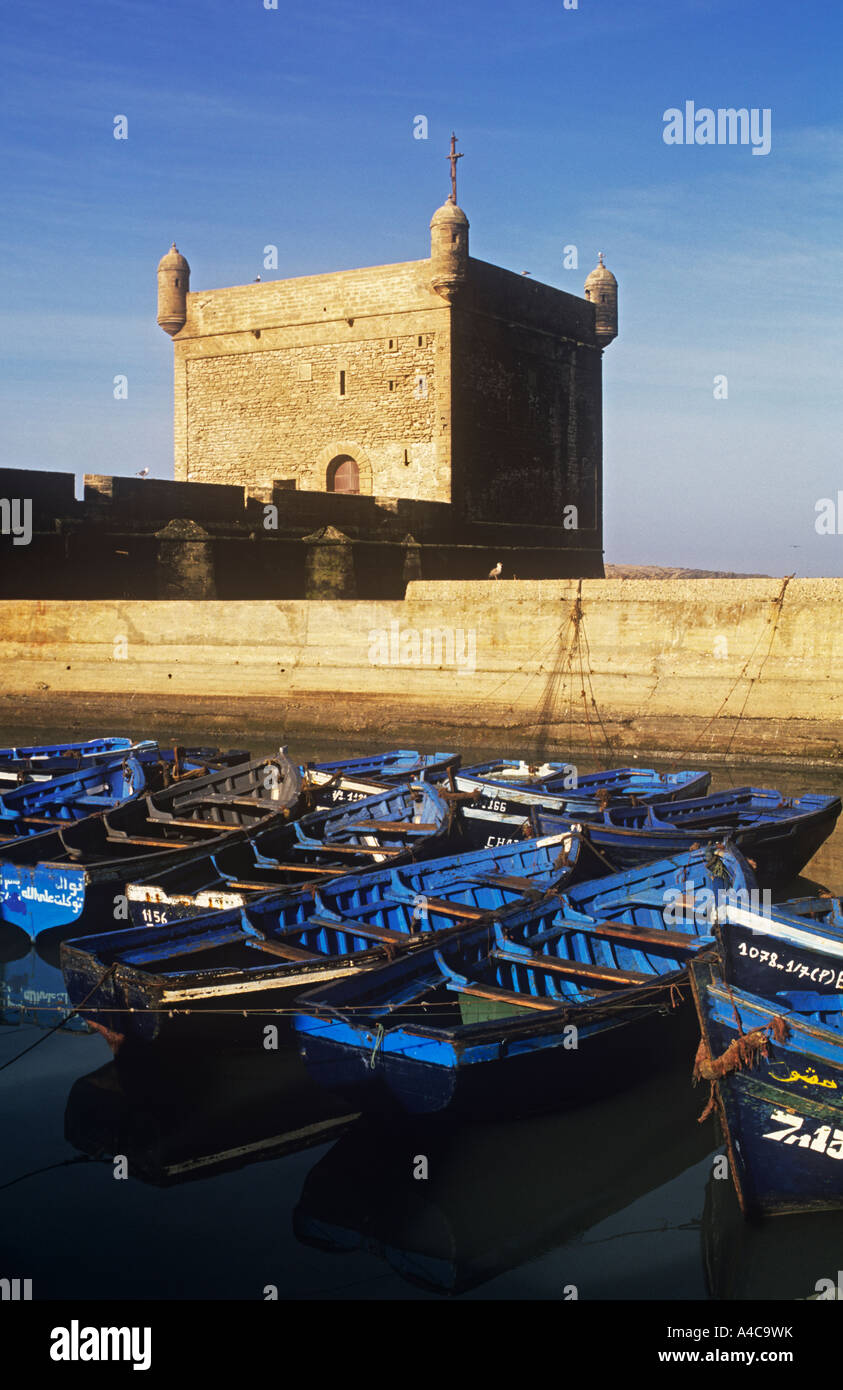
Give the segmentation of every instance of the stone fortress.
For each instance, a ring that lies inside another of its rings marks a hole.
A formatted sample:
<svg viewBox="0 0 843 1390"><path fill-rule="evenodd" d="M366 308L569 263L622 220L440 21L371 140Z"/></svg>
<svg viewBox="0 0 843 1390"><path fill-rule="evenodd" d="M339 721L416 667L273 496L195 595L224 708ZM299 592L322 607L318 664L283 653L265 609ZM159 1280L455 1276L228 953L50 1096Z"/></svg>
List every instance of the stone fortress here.
<svg viewBox="0 0 843 1390"><path fill-rule="evenodd" d="M482 579L499 562L503 578L602 577L602 351L617 335L617 282L602 259L586 280L584 299L469 256L469 220L457 202L457 138L451 136L451 194L430 220L430 258L403 263L191 292L189 264L174 244L158 265L158 323L174 342L174 482L86 476L84 501L74 502L71 475L39 474L35 537L1 591L34 597L400 597L409 579ZM22 496L23 471L4 470L0 482L6 496Z"/></svg>
<svg viewBox="0 0 843 1390"><path fill-rule="evenodd" d="M180 480L288 487L450 503L465 520L559 524L566 505L577 505L581 530L600 549L601 351L617 334L617 283L602 261L587 279L585 300L469 257L469 220L456 201L456 169L452 171L452 194L430 219L430 259L191 294L189 264L174 246L158 265L158 323L173 338L175 353L175 477Z"/></svg>

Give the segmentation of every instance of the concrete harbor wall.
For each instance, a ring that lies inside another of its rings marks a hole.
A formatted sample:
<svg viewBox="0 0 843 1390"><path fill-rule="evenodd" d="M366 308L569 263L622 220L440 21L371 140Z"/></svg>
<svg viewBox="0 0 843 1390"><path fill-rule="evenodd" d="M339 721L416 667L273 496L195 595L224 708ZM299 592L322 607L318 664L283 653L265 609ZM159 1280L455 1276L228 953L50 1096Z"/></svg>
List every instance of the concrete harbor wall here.
<svg viewBox="0 0 843 1390"><path fill-rule="evenodd" d="M279 738L314 730L342 735L383 732L387 745L409 734L474 744L487 733L512 751L525 748L614 750L696 758L717 754L755 759L843 761L843 579L651 580L411 582L404 601L8 601L0 603L0 718L5 727L101 728L177 735L261 728Z"/></svg>

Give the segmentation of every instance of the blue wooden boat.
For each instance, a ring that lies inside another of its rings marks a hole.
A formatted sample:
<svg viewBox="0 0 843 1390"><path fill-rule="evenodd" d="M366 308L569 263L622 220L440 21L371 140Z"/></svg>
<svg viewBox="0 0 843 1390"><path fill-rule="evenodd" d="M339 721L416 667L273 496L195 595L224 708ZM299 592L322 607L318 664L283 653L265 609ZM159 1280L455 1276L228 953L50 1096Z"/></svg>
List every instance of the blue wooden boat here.
<svg viewBox="0 0 843 1390"><path fill-rule="evenodd" d="M692 966L692 985L702 1036L694 1075L711 1085L709 1105L701 1118L715 1109L724 1132L732 1177L743 1212L750 1217L843 1208L843 934L815 941L813 947L787 940L794 930L779 924L778 942L790 961L811 951L819 969L814 979L772 964L776 986L791 975L786 988L771 989L768 999L724 981L716 955L708 955ZM772 971L759 969L757 978L769 985Z"/></svg>
<svg viewBox="0 0 843 1390"><path fill-rule="evenodd" d="M85 1017L110 1035L115 1046L124 1036L151 1042L162 1036L194 1033L205 1025L221 1027L220 1010L248 1011L251 1036L262 1026L261 1012L273 1019L294 993L323 981L355 973L403 949L415 948L432 932L441 932L485 918L492 911L533 896L562 890L576 870L579 837L566 833L556 837L333 879L300 892L260 899L241 909L160 925L115 931L62 943L62 967L70 996L76 1004L88 999Z"/></svg>
<svg viewBox="0 0 843 1390"><path fill-rule="evenodd" d="M116 740L102 740L105 746L93 753L67 752L63 755L28 757L0 757L0 790L33 781L45 782L52 778L91 767L98 763L107 762L130 756L142 762L148 761L159 748L154 739L133 743L126 747L114 748L108 746ZM5 750L11 753L16 750Z"/></svg>
<svg viewBox="0 0 843 1390"><path fill-rule="evenodd" d="M380 968L341 980L300 998L294 1024L312 1076L362 1109L400 1109L422 1116L446 1111L508 1113L562 1106L626 1084L676 1041L680 1004L687 993L687 964L712 938L693 916L677 932L664 927L666 897L678 886L691 893L729 889L747 893L756 885L750 868L739 855L723 847L715 852L703 850L588 886L534 904L513 907Z"/></svg>
<svg viewBox="0 0 843 1390"><path fill-rule="evenodd" d="M184 778L164 790L136 798L110 810L0 844L0 913L3 921L22 928L33 937L46 930L80 928L109 921L127 921L124 887L128 880L153 874L165 865L173 865L223 845L232 837L247 838L250 833L289 813L299 800L300 778L297 770L283 752L275 756Z"/></svg>
<svg viewBox="0 0 843 1390"><path fill-rule="evenodd" d="M621 768L579 776L571 765L560 762L532 764L513 759L489 762L462 769L454 776L457 790L472 797L477 808L523 819L533 810L590 818L597 815L608 805L641 801L647 804L704 796L710 784L710 772L689 770L662 773L646 768Z"/></svg>
<svg viewBox="0 0 843 1390"><path fill-rule="evenodd" d="M59 775L9 776L4 783L0 772L0 842L9 842L26 835L42 833L47 827L81 819L118 805L143 791L151 793L225 767L244 762L249 756L235 751L223 753L216 749L206 748L162 750L153 742L133 746L131 752L119 755L110 754L85 762L79 768L64 767ZM36 766L43 768L50 765L46 760Z"/></svg>
<svg viewBox="0 0 843 1390"><path fill-rule="evenodd" d="M37 818L39 822L71 820L116 806L146 789L146 780L142 763L134 756L119 754L101 762L42 781L28 782L0 791L0 830L9 823L8 835L14 832L14 823Z"/></svg>
<svg viewBox="0 0 843 1390"><path fill-rule="evenodd" d="M842 809L840 797L813 794L791 799L774 790L743 787L695 799L644 806L612 806L595 817L561 817L534 811L526 820L467 805L463 810L469 842L479 843L517 837L518 833L549 834L582 822L586 848L593 851L595 865L618 870L670 854L683 853L694 844L713 843L727 839L755 864L759 882L766 887L785 883L797 875L831 834Z"/></svg>
<svg viewBox="0 0 843 1390"><path fill-rule="evenodd" d="M363 799L382 788L423 780L438 783L451 778L460 762L460 754L444 752L424 754L414 750L398 750L335 761L308 763L302 768L304 792L313 806L337 805Z"/></svg>
<svg viewBox="0 0 843 1390"><path fill-rule="evenodd" d="M94 739L72 742L9 747L0 748L0 763L19 761L51 760L57 758L98 757L128 750L133 746L132 738L107 736Z"/></svg>
<svg viewBox="0 0 843 1390"><path fill-rule="evenodd" d="M821 896L805 897L780 901L775 906L775 913L804 918L814 925L821 927L830 926L843 927L843 899L825 894Z"/></svg>
<svg viewBox="0 0 843 1390"><path fill-rule="evenodd" d="M717 909L716 923L720 939L723 974L729 984L771 1001L786 1011L811 1012L820 1007L821 999L826 995L833 999L843 992L843 927L836 913L834 899L818 899L816 913L810 913L804 901L795 905L802 911L792 912L793 904L783 903L758 911L741 903L724 901Z"/></svg>
<svg viewBox="0 0 843 1390"><path fill-rule="evenodd" d="M127 756L135 758L143 767L148 790L158 790L191 771L202 770L206 772L218 767L237 765L249 761L251 755L245 750L222 750L212 747L180 747L162 748L154 739L134 743L126 750L104 750L86 754L68 753L62 756L0 760L0 790L28 782L45 782L50 778L92 767L96 764Z"/></svg>
<svg viewBox="0 0 843 1390"><path fill-rule="evenodd" d="M96 764L131 756L143 765L148 790L155 790L168 785L190 771L202 770L206 772L218 767L239 765L250 760L250 752L243 750L221 750L215 747L184 747L177 745L163 749L154 739L132 743L127 749L94 748L90 753L67 752L62 755L0 760L0 789L32 781L45 782L50 778L92 767Z"/></svg>
<svg viewBox="0 0 843 1390"><path fill-rule="evenodd" d="M290 824L282 824L158 874L142 882L131 882L126 886L130 919L138 925L161 924L210 912L238 908L259 897L293 891L307 884L419 859L433 858L452 847L450 808L433 787L423 784L381 790L367 799L313 812Z"/></svg>

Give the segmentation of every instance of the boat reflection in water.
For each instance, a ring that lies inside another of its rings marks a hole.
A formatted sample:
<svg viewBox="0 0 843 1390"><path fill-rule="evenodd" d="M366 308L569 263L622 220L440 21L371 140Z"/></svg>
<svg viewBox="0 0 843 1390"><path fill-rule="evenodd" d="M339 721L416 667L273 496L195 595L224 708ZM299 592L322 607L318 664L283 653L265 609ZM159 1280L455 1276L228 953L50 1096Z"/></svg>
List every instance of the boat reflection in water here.
<svg viewBox="0 0 843 1390"><path fill-rule="evenodd" d="M688 1065L682 1057L670 1069L613 1097L565 1113L515 1121L416 1125L363 1117L310 1170L294 1215L294 1231L300 1242L335 1254L362 1250L380 1257L408 1282L439 1293L460 1294L565 1244L702 1161L711 1149L711 1136L696 1124L699 1099L688 1084ZM414 1177L422 1155L427 1161L427 1179Z"/></svg>
<svg viewBox="0 0 843 1390"><path fill-rule="evenodd" d="M117 1154L126 1156L130 1175L155 1186L169 1186L207 1177L325 1143L344 1132L356 1118L342 1103L311 1082L294 1048L281 1045L277 1051L246 1047L137 1056L130 1053L77 1080L69 1093L65 1114L65 1138L76 1148L94 1159L111 1159Z"/></svg>
<svg viewBox="0 0 843 1390"><path fill-rule="evenodd" d="M742 1215L734 1188L727 1175L724 1179L708 1178L702 1226L702 1244L706 1281L710 1297L720 1300L802 1300L843 1296L843 1212L804 1213L748 1222Z"/></svg>
<svg viewBox="0 0 843 1390"><path fill-rule="evenodd" d="M49 958L42 954L27 934L16 927L0 926L0 1026L17 1026L28 1024L47 1029L55 1027L71 1010L61 971ZM84 1021L75 1016L63 1023L63 1031L87 1033L91 1031Z"/></svg>

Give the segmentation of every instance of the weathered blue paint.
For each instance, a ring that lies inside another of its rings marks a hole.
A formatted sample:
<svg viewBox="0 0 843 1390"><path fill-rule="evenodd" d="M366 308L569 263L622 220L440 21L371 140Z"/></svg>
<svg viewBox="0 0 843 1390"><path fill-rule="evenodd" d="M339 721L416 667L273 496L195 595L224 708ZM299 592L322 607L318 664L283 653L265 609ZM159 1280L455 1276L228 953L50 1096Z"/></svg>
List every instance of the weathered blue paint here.
<svg viewBox="0 0 843 1390"><path fill-rule="evenodd" d="M320 886L259 899L241 909L108 933L63 944L62 961L70 995L77 1003L93 990L87 1015L116 1032L149 1041L170 1030L167 1012L160 1012L173 994L188 995L191 1012L182 1021L189 1032L201 1026L201 1011L240 1004L252 1010L277 1007L294 991L381 960L404 936L410 945L426 939L429 932L451 929L459 922L523 900L526 894L563 889L576 868L579 840L567 834L512 846L344 876ZM284 944L307 958L288 963L249 946L249 941ZM115 972L98 985L111 965ZM384 931L390 934L385 943L377 935ZM214 952L214 966L206 964Z"/></svg>
<svg viewBox="0 0 843 1390"><path fill-rule="evenodd" d="M358 799L352 790L344 790L340 783L345 780L369 781L376 787L384 787L404 782L425 780L435 783L441 781L459 766L459 754L452 752L421 753L415 750L398 749L382 753L359 756L354 758L306 764L301 770L306 781L313 781L316 804L340 804L344 801ZM330 786L317 786L316 780L330 778Z"/></svg>
<svg viewBox="0 0 843 1390"><path fill-rule="evenodd" d="M496 760L460 770L456 777L457 789L477 794L477 805L482 809L490 809L504 816L518 816L522 819L533 810L556 814L591 818L600 815L603 805L640 801L646 804L704 795L710 783L710 773L687 770L664 774L647 768L622 768L577 776L575 786L566 785L571 779L571 766L560 762L549 762L535 768L518 760Z"/></svg>
<svg viewBox="0 0 843 1390"><path fill-rule="evenodd" d="M2 921L22 928L33 937L48 929L82 927L97 919L115 921L115 895L122 895L128 878L194 857L279 817L299 798L300 778L290 761L281 754L179 781L168 788L112 806L81 818L45 831L33 823L29 834L0 844L0 884ZM42 792L47 784L33 783L16 790ZM73 777L99 776L96 767ZM275 781L264 776L270 767L276 775ZM139 764L135 776L143 777Z"/></svg>
<svg viewBox="0 0 843 1390"><path fill-rule="evenodd" d="M91 813L113 807L144 790L146 784L142 764L135 756L120 754L89 766L41 781L31 781L0 791L0 824L35 817L72 820Z"/></svg>
<svg viewBox="0 0 843 1390"><path fill-rule="evenodd" d="M784 798L778 791L745 787L701 798L642 806L613 806L598 815L558 816L532 809L527 819L534 833L551 833L583 821L587 847L592 844L605 868L606 861L618 870L689 849L692 844L729 841L756 864L759 881L766 887L787 881L798 873L830 835L843 808L840 797L807 794L797 799ZM469 807L464 812L471 842L480 843L519 836L525 817Z"/></svg>
<svg viewBox="0 0 843 1390"><path fill-rule="evenodd" d="M624 904L624 874L581 890L578 906L589 906L590 916L574 908L570 893L527 906L517 906L389 965L342 980L302 997L294 1022L307 1065L315 1077L362 1108L400 1107L424 1115L452 1107L495 1110L567 1103L633 1071L657 1044L674 1002L678 1004L689 958L713 939L692 919L677 932L665 928L660 895L678 881L698 888L724 885L747 892L755 886L752 872L740 857L726 850L714 860L706 850L650 867L648 892L643 869ZM513 1015L476 1024L461 1021L462 1001L478 991L511 1000ZM537 1011L529 1007L532 999L550 1007ZM571 1024L576 1028L576 1046L571 1047Z"/></svg>
<svg viewBox="0 0 843 1390"><path fill-rule="evenodd" d="M725 1128L733 1178L745 1213L752 1216L843 1208L843 1017L838 996L825 996L823 1002L831 1005L805 1016L723 982L713 960L705 960L692 966L692 984L704 1041L713 1057L721 1056L738 1035L738 1018L744 1035L755 1029L767 1030L769 1057L759 1057L755 1067L734 1071L716 1082L717 1105ZM773 1021L783 1018L788 1032L785 1042L773 1037Z"/></svg>
<svg viewBox="0 0 843 1390"><path fill-rule="evenodd" d="M399 864L440 854L459 838L450 834L450 811L434 787L424 784L391 787L364 799L313 812L292 823L275 825L271 829L145 879L131 881L127 888L131 920L139 925L159 925L218 909L232 908L272 893L294 892L311 878L376 869L386 863Z"/></svg>

